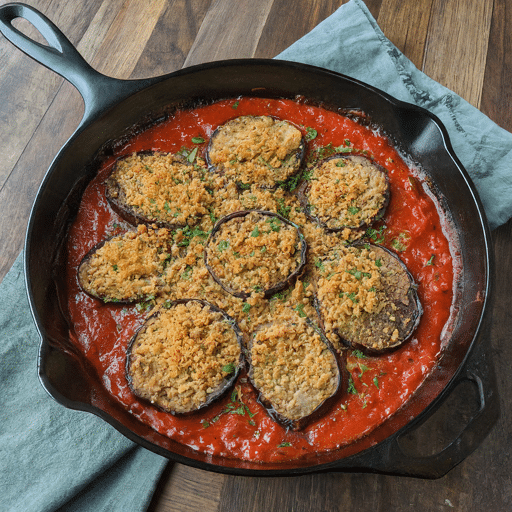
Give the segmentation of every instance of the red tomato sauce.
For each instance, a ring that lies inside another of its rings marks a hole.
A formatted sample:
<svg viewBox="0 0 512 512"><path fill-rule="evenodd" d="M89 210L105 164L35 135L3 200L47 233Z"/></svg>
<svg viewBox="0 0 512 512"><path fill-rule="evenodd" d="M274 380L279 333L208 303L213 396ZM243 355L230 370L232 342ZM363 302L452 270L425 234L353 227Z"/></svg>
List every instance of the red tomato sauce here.
<svg viewBox="0 0 512 512"><path fill-rule="evenodd" d="M440 356L443 329L449 318L453 297L454 269L449 241L444 232L440 214L433 199L423 188L421 177L407 165L385 136L340 114L289 100L243 98L238 100L229 100L188 111L179 111L169 119L135 136L105 163L85 191L77 217L70 229L68 247L68 307L73 329L72 337L83 354L94 367L108 392L131 413L160 433L201 452L252 461L273 462L297 459L312 453L321 453L342 447L369 433L397 411L411 397L434 367ZM256 393L243 375L239 376L237 397L228 395L208 408L188 417L179 417L163 412L136 398L129 389L125 376L126 345L147 316L134 306L105 304L82 293L77 280L77 268L84 255L97 243L110 234L121 220L109 207L104 195L104 182L116 157L142 150L177 152L183 146L191 147L191 137L208 139L216 127L230 119L242 115L270 115L290 121L305 131L307 126L317 130L317 137L308 143L310 149L331 144L338 146L348 139L353 147L367 152L388 171L391 190L391 199L384 218L375 229L385 224L381 244L398 253L418 284L418 292L424 311L420 324L412 338L396 351L382 356L361 358L351 352L346 359L353 386L342 393L338 402L326 415L299 432L288 431L269 417L264 407L258 402Z"/></svg>

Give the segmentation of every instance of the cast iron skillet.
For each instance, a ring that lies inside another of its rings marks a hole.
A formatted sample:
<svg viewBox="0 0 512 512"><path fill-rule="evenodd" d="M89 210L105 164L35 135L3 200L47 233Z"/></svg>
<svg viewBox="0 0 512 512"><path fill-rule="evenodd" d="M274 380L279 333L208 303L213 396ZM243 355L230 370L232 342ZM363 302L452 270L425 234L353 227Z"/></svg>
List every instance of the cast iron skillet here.
<svg viewBox="0 0 512 512"><path fill-rule="evenodd" d="M499 413L493 372L484 338L490 315L493 263L489 229L475 188L451 148L446 131L438 119L424 110L399 101L376 89L346 76L311 66L275 60L232 60L191 67L165 76L136 81L116 80L98 73L87 64L61 32L39 12L23 4L8 4L0 8L0 30L11 42L31 57L64 77L78 89L85 101L85 113L79 126L55 158L41 185L32 209L25 241L25 270L27 291L34 319L41 337L38 366L41 384L53 398L66 407L90 412L102 418L135 442L172 460L204 469L233 474L263 476L300 474L314 471L361 470L431 478L440 477L471 453L487 435ZM295 98L298 94L331 108L362 111L412 160L419 163L431 181L431 188L451 221L459 241L463 273L457 293L457 310L453 314L451 332L438 365L410 401L370 435L339 450L288 463L263 464L202 455L163 436L136 420L110 397L93 371L75 352L66 316L59 304L60 276L64 274L61 248L70 222L75 216L82 192L94 173L98 154L108 153L111 142L129 136L134 127L153 121L180 106L191 106L240 95ZM479 408L459 435L438 454L431 456L412 455L401 448L400 439L431 415L457 385L470 380L476 387L480 403ZM49 46L41 45L25 36L12 26L12 21L20 17L30 21L48 41Z"/></svg>

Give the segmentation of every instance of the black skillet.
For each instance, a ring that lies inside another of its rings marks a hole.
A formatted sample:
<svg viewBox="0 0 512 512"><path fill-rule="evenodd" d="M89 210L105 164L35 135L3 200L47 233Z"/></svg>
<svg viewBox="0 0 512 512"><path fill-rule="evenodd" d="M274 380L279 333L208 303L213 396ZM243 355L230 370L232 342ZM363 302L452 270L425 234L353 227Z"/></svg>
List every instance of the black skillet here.
<svg viewBox="0 0 512 512"><path fill-rule="evenodd" d="M349 471L360 470L430 478L440 477L469 455L485 438L500 413L487 340L493 276L493 258L489 230L482 207L472 182L454 154L445 129L438 119L423 109L401 102L370 86L343 75L311 66L275 60L232 60L195 66L161 77L131 81L114 79L98 73L87 64L57 27L36 10L21 3L0 6L0 30L17 47L42 64L61 75L77 88L85 101L85 113L79 126L54 159L40 187L31 212L25 243L25 268L27 292L34 319L41 338L38 365L40 381L49 394L65 407L91 412L102 418L135 442L172 460L207 470L250 476L291 475L317 471ZM242 95L250 96L294 98L299 95L330 108L361 111L390 138L400 151L425 171L431 190L449 218L459 245L463 271L457 292L457 307L452 316L450 335L438 364L411 399L395 414L368 436L340 450L287 463L263 464L202 455L157 433L138 421L111 398L86 362L76 355L72 341L72 329L59 302L62 285L59 276L64 274L61 247L85 186L94 174L99 155L108 153L115 141L123 140L136 130L183 106L193 106ZM404 450L402 440L417 426L426 420L452 393L457 385L469 381L475 387L480 405L460 433L437 454L424 456L412 455ZM49 47L33 41L13 27L12 20L21 17L31 22L48 41Z"/></svg>

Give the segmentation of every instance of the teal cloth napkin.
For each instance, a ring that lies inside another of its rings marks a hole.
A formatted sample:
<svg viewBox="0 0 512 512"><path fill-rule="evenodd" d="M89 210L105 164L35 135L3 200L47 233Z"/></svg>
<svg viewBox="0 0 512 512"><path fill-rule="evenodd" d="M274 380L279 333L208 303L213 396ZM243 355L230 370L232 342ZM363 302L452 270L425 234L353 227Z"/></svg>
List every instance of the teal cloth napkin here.
<svg viewBox="0 0 512 512"><path fill-rule="evenodd" d="M0 512L22 512L55 511L134 512L146 509L167 460L134 444L102 420L86 412L68 410L50 398L39 382L36 369L39 339L30 311L25 287L22 255L20 255L0 286Z"/></svg>
<svg viewBox="0 0 512 512"><path fill-rule="evenodd" d="M74 511L136 512L146 509L165 464L165 459L135 445L97 417L83 412L68 410L54 402L38 383L36 365L39 340L30 313L23 280L22 261L20 256L0 286L0 444L0 512ZM512 215L512 174L509 170L512 135L496 125L476 109L456 95L424 75L387 40L361 0L351 0L304 37L280 54L278 58L321 66L353 77L373 85L400 99L424 107L439 117L447 127L455 151L475 182L492 228L507 221Z"/></svg>

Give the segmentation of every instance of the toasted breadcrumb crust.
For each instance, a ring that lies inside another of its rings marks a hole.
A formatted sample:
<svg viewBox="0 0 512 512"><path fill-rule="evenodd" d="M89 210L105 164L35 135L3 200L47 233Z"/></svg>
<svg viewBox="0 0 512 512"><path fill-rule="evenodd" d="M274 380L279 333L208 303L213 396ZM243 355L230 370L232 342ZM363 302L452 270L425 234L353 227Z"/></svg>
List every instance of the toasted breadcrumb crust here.
<svg viewBox="0 0 512 512"><path fill-rule="evenodd" d="M254 334L250 350L251 369L250 374L251 380L262 396L281 417L292 421L301 419L310 415L322 405L325 401L336 393L339 383L339 372L335 356L321 336L305 319L288 309L282 310L275 321L262 327Z"/></svg>
<svg viewBox="0 0 512 512"><path fill-rule="evenodd" d="M208 263L213 273L232 290L236 292L259 292L267 290L284 281L298 268L301 260L301 243L300 234L295 227L283 221L277 216L264 215L257 212L251 212L246 215L235 217L223 223L210 241L207 248Z"/></svg>
<svg viewBox="0 0 512 512"><path fill-rule="evenodd" d="M375 246L366 247L340 247L332 252L332 258L324 260L318 268L317 296L327 336L338 349L342 348L339 337L352 344L356 344L378 351L393 347L403 341L414 323L413 314L418 314L415 305L411 303L411 288L413 284L406 270L398 260L382 248Z"/></svg>
<svg viewBox="0 0 512 512"><path fill-rule="evenodd" d="M152 317L135 337L130 353L128 372L132 388L137 395L167 411L180 414L189 413L203 406L227 387L238 369L241 349L235 332L231 323L219 312L214 311L208 306L195 301L189 301L160 311Z"/></svg>
<svg viewBox="0 0 512 512"><path fill-rule="evenodd" d="M267 164L260 168L254 163L242 177L240 168L217 167L222 173L210 173L210 178L201 179L208 171L199 158L193 167L190 183L159 184L159 189L182 184L187 197L178 195L168 207L175 213L180 206L186 225L160 230L139 225L137 230L108 241L84 260L88 264L80 267L80 279L85 289L101 298L108 296L113 300L137 300L150 298L153 307L162 308L171 301L193 299L208 301L234 318L246 337L256 333L254 353L255 369L259 389L279 414L293 421L308 415L331 394L339 370L321 337L303 318L317 318L316 298L318 294L323 314L327 309L330 315L323 319L329 339L340 352L345 347L339 342L344 330L364 332L366 314L378 319L388 311L379 302L390 297L382 291L389 284L399 296L404 287L401 280L375 271L377 256L362 257L357 250L343 248L342 252L349 255L358 270L373 275L359 292L358 303L351 301L352 288L330 290L331 272L336 272L333 251L362 235L364 231L346 228L333 232L310 220L295 194L283 188L265 188L262 184L277 183L276 173L270 181ZM141 366L130 378L138 394L166 410L175 412L192 411L207 403L216 381L212 375L203 378L195 372L193 380L178 371L180 385L170 385L161 354L162 341L146 341L143 350L151 364L138 353L138 345L132 344L130 372ZM255 212L225 222L206 247L208 237L219 219L247 209L278 213L298 227L308 246L306 271L283 290L268 298L263 290L287 277L299 266L300 256L298 231L286 223L279 224ZM164 339L177 340L184 326L196 322L195 314L188 315L181 312L166 322ZM212 276L205 263L206 249L208 264L233 287L248 289L250 295L241 298L228 293ZM185 349L199 366L210 364L207 353ZM262 362L261 358L273 351L280 354L279 363ZM300 311L300 321L288 322L290 310ZM332 200L337 184L331 179L326 193ZM217 365L210 369L223 383L225 378ZM396 337L393 330L383 338L387 346ZM356 276L343 271L351 284L360 283ZM267 381L259 376L259 372L275 375L274 381ZM288 168L278 181L283 181L295 172ZM196 177L204 187L188 187ZM326 268L334 267L327 273L319 273L319 262ZM141 165L145 157L140 154L131 156ZM377 324L376 329L390 329L390 321L385 325ZM263 118L263 124L276 123L270 118ZM168 318L163 308L157 318ZM397 301L388 300L389 307L393 308ZM219 130L214 142L220 146ZM255 154L264 148L264 144L255 148ZM336 277L332 283L342 283L341 277ZM210 331L206 330L200 335L208 338ZM184 373L187 359L181 359ZM91 260L96 262L88 275ZM286 146L286 154L290 154L292 146ZM155 331L150 322L146 330ZM240 180L249 186L240 188ZM185 339L194 337L185 331ZM370 280L378 291L371 290ZM342 302L339 295L342 291L345 295ZM274 162L281 173L283 167ZM118 276L122 268L124 279ZM313 355L316 362L309 364Z"/></svg>
<svg viewBox="0 0 512 512"><path fill-rule="evenodd" d="M163 274L167 261L170 257L169 231L164 228L157 230L149 229L144 225L139 225L136 231L130 231L107 240L84 258L79 268L79 281L84 291L107 302L140 300L170 290L163 280Z"/></svg>
<svg viewBox="0 0 512 512"><path fill-rule="evenodd" d="M195 166L178 156L165 153L135 153L128 157L118 160L114 170L108 179L106 185L109 191L110 197L122 205L132 209L134 214L150 221L167 223L173 225L193 225L204 215L208 213L208 209L213 201L211 193L212 182L220 178L210 175L202 166Z"/></svg>
<svg viewBox="0 0 512 512"><path fill-rule="evenodd" d="M327 159L313 169L310 184L306 188L305 193L310 214L329 229L337 229L345 227L356 228L368 223L373 220L386 204L388 191L388 183L384 171L367 158L359 156L352 156L348 157L335 157Z"/></svg>
<svg viewBox="0 0 512 512"><path fill-rule="evenodd" d="M227 177L243 183L248 183L266 187L274 187L279 182L283 182L298 171L301 163L300 152L301 154L302 135L299 129L286 121L275 119L269 116L241 116L226 123L218 128L211 140L208 153L210 164Z"/></svg>

